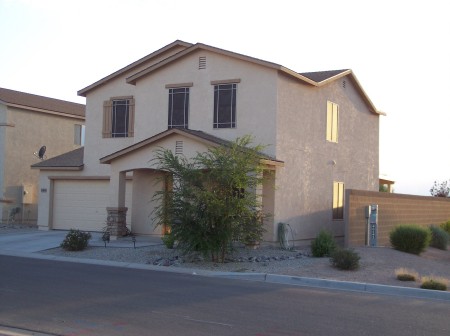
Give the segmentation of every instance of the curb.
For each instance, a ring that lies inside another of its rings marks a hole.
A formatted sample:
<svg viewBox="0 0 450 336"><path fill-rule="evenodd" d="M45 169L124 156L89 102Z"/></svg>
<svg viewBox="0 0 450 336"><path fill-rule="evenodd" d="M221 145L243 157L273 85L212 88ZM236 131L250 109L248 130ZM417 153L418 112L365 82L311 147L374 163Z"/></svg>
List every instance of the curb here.
<svg viewBox="0 0 450 336"><path fill-rule="evenodd" d="M450 291L445 291L429 290L425 289L383 285L377 284L353 282L349 282L333 280L301 277L267 274L266 282L287 284L301 286L314 287L332 289L351 291L363 292L376 294L393 295L405 296L419 298L444 300L446 301L450 301Z"/></svg>
<svg viewBox="0 0 450 336"><path fill-rule="evenodd" d="M249 273L223 272L183 268L172 268L144 264L92 259L88 259L65 257L50 255L44 255L36 253L32 253L11 251L0 251L0 255L29 258L88 264L115 267L127 268L185 274L238 280L256 281L289 285L318 288L369 293L375 294L394 295L425 299L432 299L450 301L450 292L446 291L428 290L424 289L394 286L366 283L352 282L313 278L282 275L259 273Z"/></svg>

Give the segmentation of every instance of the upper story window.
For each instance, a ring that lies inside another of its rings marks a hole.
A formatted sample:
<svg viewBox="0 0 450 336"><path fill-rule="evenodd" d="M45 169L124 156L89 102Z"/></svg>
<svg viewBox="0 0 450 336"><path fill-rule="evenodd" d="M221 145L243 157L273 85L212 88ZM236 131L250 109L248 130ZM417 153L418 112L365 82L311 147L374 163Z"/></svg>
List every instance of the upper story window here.
<svg viewBox="0 0 450 336"><path fill-rule="evenodd" d="M103 129L102 134L104 138L134 137L134 101L133 97L114 97L109 100L104 102L103 123Z"/></svg>
<svg viewBox="0 0 450 336"><path fill-rule="evenodd" d="M74 127L74 144L77 145L84 146L85 127L85 125L75 124Z"/></svg>
<svg viewBox="0 0 450 336"><path fill-rule="evenodd" d="M237 82L240 82L240 80L230 80L228 81L223 81L211 82L214 86L214 113L213 128L236 128L236 102Z"/></svg>
<svg viewBox="0 0 450 336"><path fill-rule="evenodd" d="M328 141L337 143L338 141L338 137L339 115L339 106L333 102L327 101L327 119L326 140Z"/></svg>
<svg viewBox="0 0 450 336"><path fill-rule="evenodd" d="M168 122L168 128L188 128L189 96L189 90L188 86L183 88L169 88L169 99Z"/></svg>

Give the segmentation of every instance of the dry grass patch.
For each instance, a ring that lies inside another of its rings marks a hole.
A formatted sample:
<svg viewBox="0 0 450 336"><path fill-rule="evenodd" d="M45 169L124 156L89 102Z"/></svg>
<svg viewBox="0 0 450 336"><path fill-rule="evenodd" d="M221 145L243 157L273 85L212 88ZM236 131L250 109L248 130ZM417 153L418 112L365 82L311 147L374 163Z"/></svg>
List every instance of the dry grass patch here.
<svg viewBox="0 0 450 336"><path fill-rule="evenodd" d="M448 279L441 277L428 276L424 276L421 280L421 284L420 288L424 289L437 290L446 291L448 287L449 281Z"/></svg>
<svg viewBox="0 0 450 336"><path fill-rule="evenodd" d="M399 268L395 270L395 272L396 278L401 281L416 281L418 278L419 280L419 275L416 271L407 269L405 268Z"/></svg>

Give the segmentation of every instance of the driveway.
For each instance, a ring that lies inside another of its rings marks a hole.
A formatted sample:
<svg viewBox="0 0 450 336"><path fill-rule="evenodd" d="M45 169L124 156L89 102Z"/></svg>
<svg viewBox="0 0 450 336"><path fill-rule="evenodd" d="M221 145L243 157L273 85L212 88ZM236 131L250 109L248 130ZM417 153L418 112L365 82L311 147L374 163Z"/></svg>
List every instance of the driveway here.
<svg viewBox="0 0 450 336"><path fill-rule="evenodd" d="M68 232L64 230L40 231L35 228L23 227L19 226L11 227L4 226L0 228L0 251L20 252L29 253L33 253L59 247L61 243L64 239ZM134 246L131 237L126 237L116 241L111 240L108 246L113 247L127 247ZM148 237L140 237L136 243L136 247L148 246L157 243L161 243L160 238ZM91 232L92 237L89 242L89 245L94 246L103 246L104 243L101 238L102 234L98 232Z"/></svg>

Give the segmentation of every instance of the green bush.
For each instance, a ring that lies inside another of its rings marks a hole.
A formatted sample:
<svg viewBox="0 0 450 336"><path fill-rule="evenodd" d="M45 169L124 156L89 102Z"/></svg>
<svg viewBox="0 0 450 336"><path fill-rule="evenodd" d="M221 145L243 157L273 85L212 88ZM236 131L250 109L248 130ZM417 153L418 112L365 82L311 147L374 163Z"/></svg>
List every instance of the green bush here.
<svg viewBox="0 0 450 336"><path fill-rule="evenodd" d="M446 222L441 224L440 227L442 229L448 233L450 236L450 221L448 221Z"/></svg>
<svg viewBox="0 0 450 336"><path fill-rule="evenodd" d="M358 253L353 250L349 249L336 249L331 255L330 261L333 266L342 270L354 270L359 268L359 263L360 257Z"/></svg>
<svg viewBox="0 0 450 336"><path fill-rule="evenodd" d="M405 252L419 255L421 253L428 247L431 240L431 232L428 228L417 225L412 224L410 225L400 225L393 229L390 233L390 242L394 249Z"/></svg>
<svg viewBox="0 0 450 336"><path fill-rule="evenodd" d="M321 257L330 256L332 252L336 249L336 244L332 235L328 232L324 230L321 230L314 240L311 243L311 251L313 256L316 257Z"/></svg>
<svg viewBox="0 0 450 336"><path fill-rule="evenodd" d="M169 233L167 233L162 237L161 238L165 246L169 249L173 249L174 247L175 242L175 238L173 234Z"/></svg>
<svg viewBox="0 0 450 336"><path fill-rule="evenodd" d="M430 226L432 237L430 244L430 246L443 250L447 250L447 246L449 242L449 234L445 231L439 227L434 226Z"/></svg>
<svg viewBox="0 0 450 336"><path fill-rule="evenodd" d="M425 277L422 279L422 283L420 287L420 288L424 289L437 290L445 291L447 290L447 286L448 280L443 278L437 278Z"/></svg>
<svg viewBox="0 0 450 336"><path fill-rule="evenodd" d="M78 230L71 229L67 234L65 238L61 244L59 245L64 249L70 251L79 251L84 249L87 247L89 239L91 238L91 234L89 232L85 232Z"/></svg>

